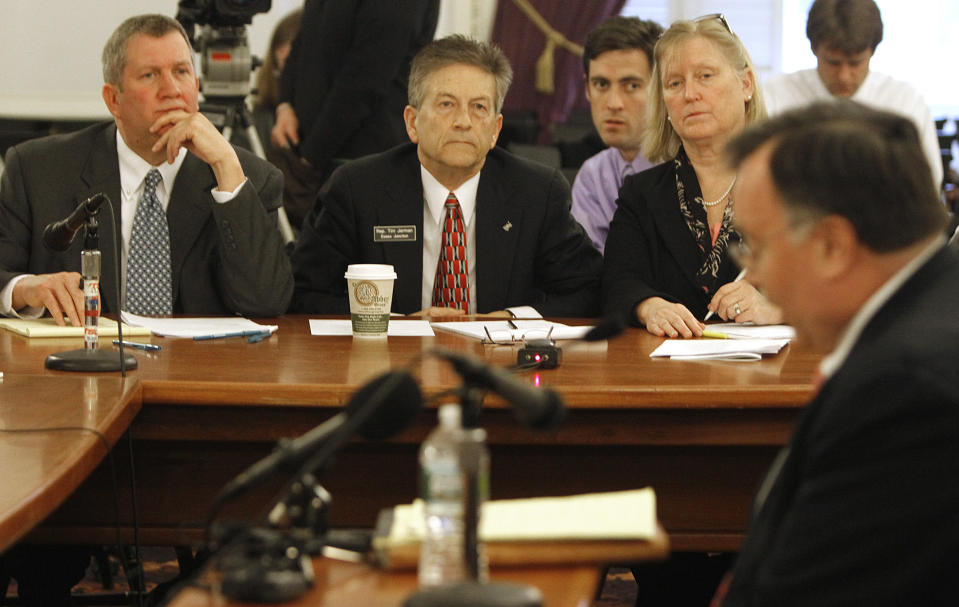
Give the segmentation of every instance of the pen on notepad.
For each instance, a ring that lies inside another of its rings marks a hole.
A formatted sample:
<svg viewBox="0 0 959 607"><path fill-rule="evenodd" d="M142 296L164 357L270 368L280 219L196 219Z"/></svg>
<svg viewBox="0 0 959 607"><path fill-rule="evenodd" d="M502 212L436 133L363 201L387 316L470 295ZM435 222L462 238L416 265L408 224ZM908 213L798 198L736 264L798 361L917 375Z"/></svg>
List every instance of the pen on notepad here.
<svg viewBox="0 0 959 607"><path fill-rule="evenodd" d="M128 341L124 340L122 343L123 346L137 349L141 350L152 351L157 351L161 350L161 346L153 344L147 344L135 342ZM111 342L115 345L120 345L120 340L115 339Z"/></svg>
<svg viewBox="0 0 959 607"><path fill-rule="evenodd" d="M741 280L745 276L746 272L746 268L743 268L732 282L737 282ZM704 322L710 319L714 315L714 311L710 309L704 318Z"/></svg>
<svg viewBox="0 0 959 607"><path fill-rule="evenodd" d="M270 333L270 330L256 329L255 330L251 330L203 335L194 336L193 340L207 340L237 337L248 337L265 333Z"/></svg>

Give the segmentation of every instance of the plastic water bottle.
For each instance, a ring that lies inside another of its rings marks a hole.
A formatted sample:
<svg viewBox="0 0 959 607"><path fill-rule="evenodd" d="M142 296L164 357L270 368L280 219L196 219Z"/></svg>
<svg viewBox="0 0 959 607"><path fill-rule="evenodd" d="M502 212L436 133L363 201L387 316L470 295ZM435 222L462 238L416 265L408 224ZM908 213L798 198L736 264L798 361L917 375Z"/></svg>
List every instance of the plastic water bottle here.
<svg viewBox="0 0 959 607"><path fill-rule="evenodd" d="M420 449L421 492L425 505L426 532L421 549L418 573L420 587L434 586L473 579L466 558L464 517L467 492L466 479L460 458L464 444L468 447L464 452L474 454L472 465L477 470L475 490L481 504L488 494L489 455L485 445L485 432L481 429L462 429L459 404L446 404L439 408L439 425L427 438ZM479 546L477 579L484 582L488 576L488 567L484 550Z"/></svg>

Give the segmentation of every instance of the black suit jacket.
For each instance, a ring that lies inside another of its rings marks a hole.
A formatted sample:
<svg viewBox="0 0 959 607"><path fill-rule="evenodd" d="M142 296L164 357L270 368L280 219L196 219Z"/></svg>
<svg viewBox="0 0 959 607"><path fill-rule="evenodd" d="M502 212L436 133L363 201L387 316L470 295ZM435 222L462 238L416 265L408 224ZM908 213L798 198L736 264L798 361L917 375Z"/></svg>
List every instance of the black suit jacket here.
<svg viewBox="0 0 959 607"><path fill-rule="evenodd" d="M282 176L276 168L244 151L236 149L248 181L234 200L221 204L215 203L210 192L217 184L211 168L189 152L176 177L167 211L170 234L174 306L175 313L212 315L239 314L255 316L283 315L292 295L292 272L275 224L276 210L281 204ZM9 150L0 188L0 289L17 274L80 271L80 255L84 238L78 237L67 251L56 254L45 249L40 237L46 225L66 217L81 200L101 192L107 194L114 206L115 218L103 207L100 213L101 287L103 310L115 313L117 288L114 278L116 262L111 234L119 223L121 196L115 125L107 122L74 133L30 140Z"/></svg>
<svg viewBox="0 0 959 607"><path fill-rule="evenodd" d="M300 123L300 155L307 159L317 171L326 172L331 160L357 157L386 150L407 140L402 112L407 102L407 85L410 61L417 51L431 41L437 23L439 0L306 0L300 30L285 64L280 85L280 102L291 102Z"/></svg>
<svg viewBox="0 0 959 607"><path fill-rule="evenodd" d="M489 153L481 172L476 201L476 307L480 314L518 305L531 305L547 316L595 316L601 258L570 214L570 191L560 172L520 159L496 147ZM347 265L355 263L393 264L398 276L394 287L393 312L412 313L422 309L422 240L424 198L416 145L406 144L389 151L354 161L338 169L320 192L316 206L308 217L293 257L296 286L293 309L300 312L345 313L349 311L344 275ZM373 226L416 225L416 242L374 243Z"/></svg>
<svg viewBox="0 0 959 607"><path fill-rule="evenodd" d="M676 189L674 164L671 160L626 178L619 194L618 207L611 222L605 248L602 282L602 303L604 313L623 316L635 325L639 325L633 310L638 303L650 297L660 297L668 301L681 303L700 319L704 317L708 303L717 288L735 279L738 269L727 254L722 263L712 293L703 292L695 276L701 264L699 249L680 212Z"/></svg>
<svg viewBox="0 0 959 607"><path fill-rule="evenodd" d="M728 607L751 605L803 606L858 605L944 605L957 603L959 560L959 371L959 321L954 311L959 303L959 259L953 251L944 248L922 267L872 318L841 368L826 383L801 416L781 467L767 478L768 495L763 502L760 492L724 605Z"/></svg>

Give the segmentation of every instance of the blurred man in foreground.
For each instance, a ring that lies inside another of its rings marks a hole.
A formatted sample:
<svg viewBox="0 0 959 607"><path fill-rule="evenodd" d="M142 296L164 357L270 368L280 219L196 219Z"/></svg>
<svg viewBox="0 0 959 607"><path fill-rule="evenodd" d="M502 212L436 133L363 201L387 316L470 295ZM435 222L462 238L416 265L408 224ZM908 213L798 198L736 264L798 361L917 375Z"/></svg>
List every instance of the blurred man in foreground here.
<svg viewBox="0 0 959 607"><path fill-rule="evenodd" d="M737 223L746 244L741 256L752 280L782 307L787 321L795 325L801 338L827 353L820 366L820 388L797 422L793 438L776 459L756 496L748 532L732 575L716 595L721 605L933 605L955 603L954 576L959 564L959 406L959 323L954 310L959 298L959 256L945 245L946 215L936 195L915 127L905 118L843 101L789 113L749 130L731 144L731 155L739 170L736 187Z"/></svg>

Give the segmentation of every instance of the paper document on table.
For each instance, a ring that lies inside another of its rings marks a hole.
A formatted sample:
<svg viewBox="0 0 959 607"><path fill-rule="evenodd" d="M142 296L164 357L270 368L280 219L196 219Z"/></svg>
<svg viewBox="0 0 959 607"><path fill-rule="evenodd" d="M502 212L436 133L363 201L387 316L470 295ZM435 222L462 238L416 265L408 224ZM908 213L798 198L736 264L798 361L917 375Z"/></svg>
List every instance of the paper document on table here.
<svg viewBox="0 0 959 607"><path fill-rule="evenodd" d="M788 343L789 339L667 339L651 353L649 357L668 357L674 360L716 360L749 361L760 360L763 354L776 354Z"/></svg>
<svg viewBox="0 0 959 607"><path fill-rule="evenodd" d="M33 319L26 319L6 318L0 319L0 327L29 338L46 337L83 337L84 326L75 327L68 324L64 326L57 325L52 317ZM117 321L100 316L98 331L99 337L118 337ZM131 336L146 336L150 334L150 330L140 327L135 327L124 323L123 328L124 337Z"/></svg>
<svg viewBox="0 0 959 607"><path fill-rule="evenodd" d="M648 540L657 534L656 495L651 487L635 490L567 496L488 501L481 508L479 537L486 542L616 539ZM412 504L396 506L389 541L398 544L421 541L426 531L423 500L417 500Z"/></svg>
<svg viewBox="0 0 959 607"><path fill-rule="evenodd" d="M233 334L253 331L268 332L274 332L278 329L278 325L263 325L241 317L205 317L183 318L157 318L136 315L128 312L123 312L122 317L125 322L137 326L144 327L157 336L191 338Z"/></svg>
<svg viewBox="0 0 959 607"><path fill-rule="evenodd" d="M542 320L516 320L508 321L498 321L432 322L431 327L438 329L451 332L481 340L485 343L509 343L532 339L550 338L554 340L581 339L593 326L573 326Z"/></svg>
<svg viewBox="0 0 959 607"><path fill-rule="evenodd" d="M339 319L309 319L311 335L318 336L352 336L352 321ZM435 336L428 321L422 320L399 320L391 318L389 322L387 336Z"/></svg>
<svg viewBox="0 0 959 607"><path fill-rule="evenodd" d="M730 338L739 339L747 338L762 339L794 339L796 335L795 330L792 326L786 325L758 325L738 323L715 323L717 324L707 324L706 329L712 332L724 334Z"/></svg>

